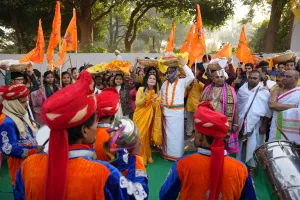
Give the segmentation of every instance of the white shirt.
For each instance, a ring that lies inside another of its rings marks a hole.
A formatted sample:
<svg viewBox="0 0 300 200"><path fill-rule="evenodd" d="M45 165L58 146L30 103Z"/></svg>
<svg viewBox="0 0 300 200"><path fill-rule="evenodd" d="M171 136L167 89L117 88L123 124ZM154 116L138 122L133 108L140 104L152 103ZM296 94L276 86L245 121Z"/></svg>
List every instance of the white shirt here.
<svg viewBox="0 0 300 200"><path fill-rule="evenodd" d="M190 84L194 79L195 77L191 69L186 65L182 67L183 68L186 74L186 77L179 80L175 90L174 99L173 105L183 105L184 103L184 98L185 88L190 85ZM166 88L168 81L168 80L164 82L161 89L162 103L164 105L165 105L166 93ZM175 82L171 83L169 83L168 92L168 104L170 104L172 100L172 95L173 87L175 86Z"/></svg>
<svg viewBox="0 0 300 200"><path fill-rule="evenodd" d="M120 54L116 56L116 60L123 60L121 55Z"/></svg>

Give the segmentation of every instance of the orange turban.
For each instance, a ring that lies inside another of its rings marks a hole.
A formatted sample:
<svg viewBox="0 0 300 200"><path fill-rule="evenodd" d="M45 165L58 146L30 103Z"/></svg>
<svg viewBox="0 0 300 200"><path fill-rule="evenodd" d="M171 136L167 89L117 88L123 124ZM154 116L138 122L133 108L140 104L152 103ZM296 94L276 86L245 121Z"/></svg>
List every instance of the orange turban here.
<svg viewBox="0 0 300 200"><path fill-rule="evenodd" d="M6 100L13 100L21 98L27 97L29 93L29 91L25 85L23 84L18 84L14 83L8 86L1 86L0 89L0 93L3 99Z"/></svg>
<svg viewBox="0 0 300 200"><path fill-rule="evenodd" d="M56 92L48 99L44 103L41 110L41 116L44 122L51 130L50 134L48 158L48 167L45 194L45 200L60 200L65 199L66 186L67 182L68 147L68 138L66 129L79 125L86 121L95 113L96 107L96 100L93 94L94 84L91 76L88 72L84 71L80 73L76 83L73 84Z"/></svg>
<svg viewBox="0 0 300 200"><path fill-rule="evenodd" d="M218 199L219 195L221 191L221 182L223 174L224 154L224 143L223 139L227 134L229 127L228 118L224 115L214 111L213 106L208 102L201 102L199 105L197 110L194 116L194 120L196 129L202 134L213 137L214 139L211 145L211 158L210 181L210 189L209 200L213 200Z"/></svg>
<svg viewBox="0 0 300 200"><path fill-rule="evenodd" d="M110 116L115 115L118 110L120 104L119 101L119 96L118 91L114 88L109 88L102 90L102 92L96 97L97 101L97 115L99 119L105 116Z"/></svg>

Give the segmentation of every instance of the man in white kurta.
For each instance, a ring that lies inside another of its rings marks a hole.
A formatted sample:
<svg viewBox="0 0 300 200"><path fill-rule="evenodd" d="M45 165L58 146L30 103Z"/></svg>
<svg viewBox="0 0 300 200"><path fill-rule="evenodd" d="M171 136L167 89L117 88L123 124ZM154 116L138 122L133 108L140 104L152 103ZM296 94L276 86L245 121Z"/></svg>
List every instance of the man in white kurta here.
<svg viewBox="0 0 300 200"><path fill-rule="evenodd" d="M284 87L275 90L271 92L271 96L269 104L270 108L274 111L273 114L272 122L270 130L270 141L279 140L286 140L286 138L282 135L285 134L289 141L293 141L300 144L300 86L297 87L299 76L299 72L294 70L290 70L285 72L283 81Z"/></svg>
<svg viewBox="0 0 300 200"><path fill-rule="evenodd" d="M257 71L251 71L248 77L248 82L243 85L239 90L237 96L238 107L239 115L239 134L240 152L237 153L237 158L242 161L246 163L247 166L252 168L256 166L253 156L254 150L265 142L266 135L268 123L271 117L272 113L269 108L268 103L270 96L268 89L264 87L262 82L260 82L260 73ZM244 128L241 130L242 126Z"/></svg>
<svg viewBox="0 0 300 200"><path fill-rule="evenodd" d="M175 160L183 155L184 151L184 94L186 87L194 80L194 75L191 70L188 66L184 64L184 60L180 57L179 62L183 69L186 74L186 78L179 79L177 74L178 70L177 66L173 67L169 67L167 71L167 76L168 80L163 83L161 90L162 101L163 117L163 125L164 129L162 154L163 158L170 160Z"/></svg>

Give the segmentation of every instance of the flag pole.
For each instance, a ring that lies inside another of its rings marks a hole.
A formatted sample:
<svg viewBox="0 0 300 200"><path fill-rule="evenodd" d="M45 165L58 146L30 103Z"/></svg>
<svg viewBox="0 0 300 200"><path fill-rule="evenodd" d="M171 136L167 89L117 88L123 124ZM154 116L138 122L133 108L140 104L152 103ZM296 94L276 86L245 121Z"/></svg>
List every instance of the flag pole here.
<svg viewBox="0 0 300 200"><path fill-rule="evenodd" d="M60 84L62 88L62 66L60 64L60 78L59 76L60 80Z"/></svg>
<svg viewBox="0 0 300 200"><path fill-rule="evenodd" d="M77 58L78 54L77 53L77 48L76 51L76 70L77 68Z"/></svg>

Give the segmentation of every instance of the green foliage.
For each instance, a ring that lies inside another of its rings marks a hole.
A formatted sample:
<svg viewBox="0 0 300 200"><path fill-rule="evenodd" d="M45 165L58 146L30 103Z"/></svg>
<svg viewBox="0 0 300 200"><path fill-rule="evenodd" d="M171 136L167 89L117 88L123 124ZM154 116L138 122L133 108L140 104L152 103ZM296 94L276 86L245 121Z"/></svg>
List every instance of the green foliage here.
<svg viewBox="0 0 300 200"><path fill-rule="evenodd" d="M257 28L249 42L249 46L254 53L257 53L264 52L264 46L266 38L269 21L270 20L266 20L261 23L257 25Z"/></svg>
<svg viewBox="0 0 300 200"><path fill-rule="evenodd" d="M98 47L89 44L87 45L86 45L82 48L78 49L78 53L106 53L106 48L102 46L96 46Z"/></svg>
<svg viewBox="0 0 300 200"><path fill-rule="evenodd" d="M279 23L278 28L276 31L276 38L274 46L274 52L284 52L289 49L289 26L291 18L291 12L288 12L285 10L289 8L287 6L284 10L283 15ZM267 32L269 21L270 20L266 20L260 24L258 24L257 29L250 40L249 45L253 52L257 53L264 52L264 48L265 40L268 39L267 36Z"/></svg>

